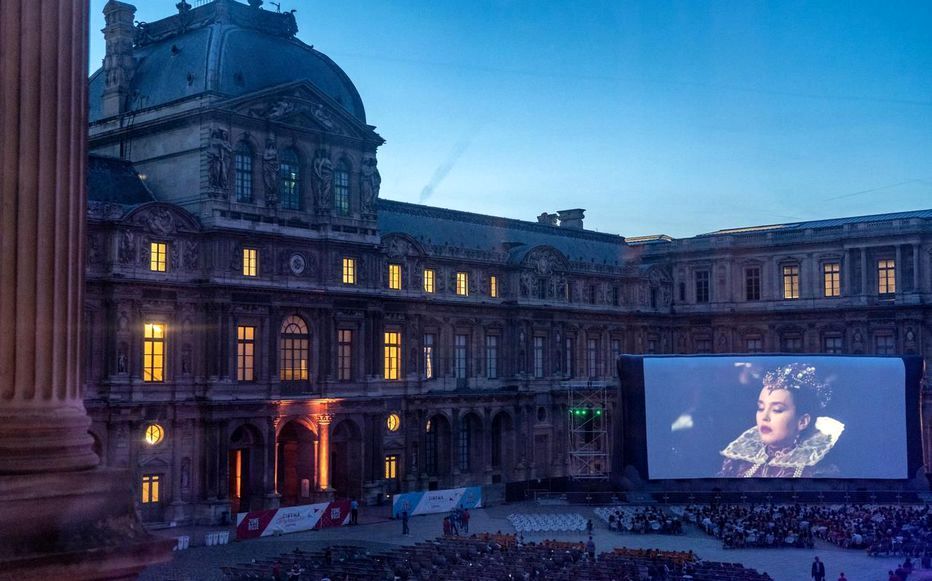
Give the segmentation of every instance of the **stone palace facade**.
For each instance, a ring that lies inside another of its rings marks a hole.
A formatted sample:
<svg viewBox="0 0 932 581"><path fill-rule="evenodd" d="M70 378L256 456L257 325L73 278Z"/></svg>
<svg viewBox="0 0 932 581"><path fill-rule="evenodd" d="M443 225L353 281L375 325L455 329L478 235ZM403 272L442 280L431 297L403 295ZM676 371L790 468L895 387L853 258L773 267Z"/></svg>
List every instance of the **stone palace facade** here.
<svg viewBox="0 0 932 581"><path fill-rule="evenodd" d="M102 68L90 77L90 149L85 327L86 396L96 450L106 464L131 470L141 514L151 523L219 523L238 511L307 502L334 494L371 500L389 492L481 484L499 493L506 483L568 475L568 381L613 385L614 357L621 353L721 353L782 352L932 355L932 210L720 231L685 239L656 236L629 238L584 230L584 212L576 208L521 221L379 199L378 147L382 144L351 81L332 60L299 40L294 15L264 10L260 0L180 3L178 13L152 23L134 23L134 7L112 0L105 6L107 51Z"/></svg>

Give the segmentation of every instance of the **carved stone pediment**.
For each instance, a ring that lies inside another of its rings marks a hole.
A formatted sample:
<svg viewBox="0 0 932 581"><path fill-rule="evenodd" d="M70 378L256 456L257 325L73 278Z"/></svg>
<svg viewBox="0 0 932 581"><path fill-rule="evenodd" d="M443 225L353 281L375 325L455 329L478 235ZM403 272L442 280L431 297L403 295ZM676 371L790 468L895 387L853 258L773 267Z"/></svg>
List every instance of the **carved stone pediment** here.
<svg viewBox="0 0 932 581"><path fill-rule="evenodd" d="M524 259L524 265L532 269L540 276L547 276L551 274L555 271L564 271L567 267L567 261L564 255L555 249L548 246L540 246L531 250Z"/></svg>
<svg viewBox="0 0 932 581"><path fill-rule="evenodd" d="M244 103L233 109L238 113L260 119L285 125L321 131L334 134L358 136L361 131L345 120L344 116L319 98L304 91L299 90L284 94L271 95L265 98Z"/></svg>
<svg viewBox="0 0 932 581"><path fill-rule="evenodd" d="M183 210L175 206L156 202L140 206L127 215L125 221L131 224L142 227L153 235L164 236L180 233L191 233L198 232L200 228L195 218Z"/></svg>

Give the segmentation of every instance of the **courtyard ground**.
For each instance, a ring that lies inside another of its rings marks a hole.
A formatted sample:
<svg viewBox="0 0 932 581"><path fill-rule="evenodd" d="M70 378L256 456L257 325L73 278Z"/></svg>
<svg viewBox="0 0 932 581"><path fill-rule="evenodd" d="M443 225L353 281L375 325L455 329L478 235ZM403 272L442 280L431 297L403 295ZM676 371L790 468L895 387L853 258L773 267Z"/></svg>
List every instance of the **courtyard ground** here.
<svg viewBox="0 0 932 581"><path fill-rule="evenodd" d="M902 559L868 557L864 551L845 550L817 540L815 549L753 549L727 550L722 548L721 542L690 526L683 536L621 534L611 531L594 515L592 506L539 506L535 502L505 504L471 511L470 532L492 532L515 533L507 517L512 512L535 513L578 513L594 522L593 538L598 552L609 551L615 547L656 548L664 550L692 550L703 560L739 562L748 567L767 572L776 581L805 581L810 579L808 570L816 554L826 563L827 581L834 581L842 570L850 581L887 581L887 571L894 569ZM215 546L196 546L184 551L175 552L172 563L149 568L139 577L143 581L202 581L223 580L220 566L249 562L254 558L270 558L295 549L315 550L334 544L363 546L374 552L381 552L435 538L442 534L442 514L412 517L410 521L411 536L401 536L401 521L386 520L387 511L369 511L362 506L360 525L270 537ZM525 534L525 541L538 541L546 539L586 540L585 533L544 532ZM198 542L206 530L186 530L172 529L158 534L190 534ZM911 575L910 580L932 578L932 573L926 578L919 572Z"/></svg>

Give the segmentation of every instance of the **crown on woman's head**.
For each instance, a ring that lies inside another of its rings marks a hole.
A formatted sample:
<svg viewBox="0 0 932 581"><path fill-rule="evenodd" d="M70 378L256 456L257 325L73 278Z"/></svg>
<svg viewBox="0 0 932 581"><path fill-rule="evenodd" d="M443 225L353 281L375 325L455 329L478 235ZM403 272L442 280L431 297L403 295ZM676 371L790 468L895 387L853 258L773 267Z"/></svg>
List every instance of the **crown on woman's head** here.
<svg viewBox="0 0 932 581"><path fill-rule="evenodd" d="M832 392L831 387L819 380L816 376L816 369L813 365L798 363L792 363L787 365L778 367L767 372L763 379L763 385L771 391L780 389L793 390L810 390L814 392L821 408L825 408L831 398Z"/></svg>

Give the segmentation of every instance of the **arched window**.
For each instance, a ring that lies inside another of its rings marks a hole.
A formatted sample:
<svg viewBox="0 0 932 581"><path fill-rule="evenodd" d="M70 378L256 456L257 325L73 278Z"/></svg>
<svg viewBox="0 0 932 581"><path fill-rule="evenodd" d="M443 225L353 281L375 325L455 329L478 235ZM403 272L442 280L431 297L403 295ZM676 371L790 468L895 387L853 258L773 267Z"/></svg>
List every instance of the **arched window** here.
<svg viewBox="0 0 932 581"><path fill-rule="evenodd" d="M284 209L294 209L296 210L301 208L300 192L300 173L299 162L297 154L291 147L283 151L280 156L280 206Z"/></svg>
<svg viewBox="0 0 932 581"><path fill-rule="evenodd" d="M349 177L349 170L347 164L342 160L338 165L334 173L334 179L333 183L334 191L334 208L336 213L343 216L348 215L350 210Z"/></svg>
<svg viewBox="0 0 932 581"><path fill-rule="evenodd" d="M235 154L234 164L235 174L235 189L236 201L241 202L249 203L253 202L253 152L252 148L248 142L243 141L238 144Z"/></svg>
<svg viewBox="0 0 932 581"><path fill-rule="evenodd" d="M299 317L291 316L284 320L281 328L280 339L280 380L285 381L308 381L308 359L309 341L307 324Z"/></svg>

